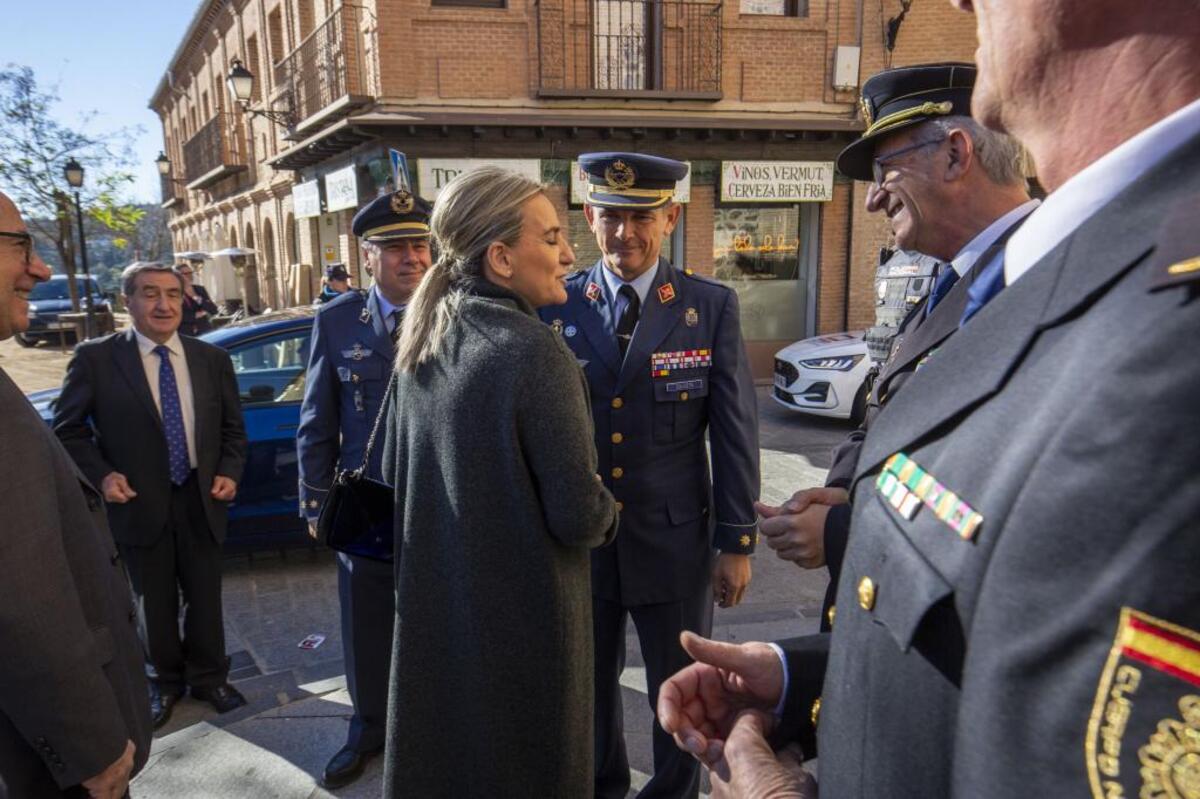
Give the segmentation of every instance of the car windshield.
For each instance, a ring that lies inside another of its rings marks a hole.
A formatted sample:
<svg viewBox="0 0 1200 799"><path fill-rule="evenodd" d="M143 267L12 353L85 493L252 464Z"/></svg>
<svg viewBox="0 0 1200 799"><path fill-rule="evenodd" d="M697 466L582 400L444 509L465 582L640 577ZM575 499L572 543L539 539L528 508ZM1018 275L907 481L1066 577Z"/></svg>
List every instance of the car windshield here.
<svg viewBox="0 0 1200 799"><path fill-rule="evenodd" d="M50 280L45 282L37 284L30 293L29 298L34 301L43 300L65 300L70 298L68 280ZM96 283L91 281L91 292L98 295L100 291ZM81 286L83 281L79 280Z"/></svg>

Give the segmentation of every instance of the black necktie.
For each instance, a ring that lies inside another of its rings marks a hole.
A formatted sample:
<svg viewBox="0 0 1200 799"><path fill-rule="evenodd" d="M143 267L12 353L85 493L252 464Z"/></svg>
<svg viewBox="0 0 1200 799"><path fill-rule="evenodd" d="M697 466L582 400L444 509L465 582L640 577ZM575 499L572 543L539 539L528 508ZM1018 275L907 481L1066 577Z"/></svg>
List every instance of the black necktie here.
<svg viewBox="0 0 1200 799"><path fill-rule="evenodd" d="M391 337L394 343L397 341L400 334L403 310L399 309L394 309L391 314L392 325L391 326Z"/></svg>
<svg viewBox="0 0 1200 799"><path fill-rule="evenodd" d="M622 285L618 293L628 301L617 325L616 331L617 341L622 356L624 358L640 315L640 301L636 292L631 285Z"/></svg>
<svg viewBox="0 0 1200 799"><path fill-rule="evenodd" d="M931 291L926 306L926 317L931 313L935 305L943 299L960 277L952 264L947 263L939 265L940 270Z"/></svg>

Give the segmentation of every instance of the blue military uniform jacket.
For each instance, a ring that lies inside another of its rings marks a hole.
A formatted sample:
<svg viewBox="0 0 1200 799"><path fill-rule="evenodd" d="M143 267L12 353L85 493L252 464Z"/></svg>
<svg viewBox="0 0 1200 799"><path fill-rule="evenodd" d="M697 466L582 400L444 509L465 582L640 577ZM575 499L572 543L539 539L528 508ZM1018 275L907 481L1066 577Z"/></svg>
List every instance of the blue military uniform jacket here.
<svg viewBox="0 0 1200 799"><path fill-rule="evenodd" d="M375 291L349 291L321 307L315 317L305 391L297 437L301 515L316 519L338 468L358 468L362 463L366 444L386 391L392 368L394 349ZM382 440L372 454L369 473L378 479L381 474Z"/></svg>
<svg viewBox="0 0 1200 799"><path fill-rule="evenodd" d="M542 318L561 334L585 370L590 388L601 477L618 501L622 519L615 543L593 553L593 593L628 606L676 601L691 595L709 580L714 546L723 552L749 554L755 549L757 517L752 505L760 492L756 398L741 333L736 293L719 283L678 271L662 259L623 363L616 339L613 309L603 289L602 262L567 279L568 302L541 309ZM706 430L711 440L712 475L705 445Z"/></svg>

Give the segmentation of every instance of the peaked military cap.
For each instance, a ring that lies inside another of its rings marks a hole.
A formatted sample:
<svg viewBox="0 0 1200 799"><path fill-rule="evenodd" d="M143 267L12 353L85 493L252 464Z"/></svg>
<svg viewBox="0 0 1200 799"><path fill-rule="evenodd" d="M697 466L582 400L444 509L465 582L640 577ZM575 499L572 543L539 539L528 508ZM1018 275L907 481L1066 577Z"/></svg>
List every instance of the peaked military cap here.
<svg viewBox="0 0 1200 799"><path fill-rule="evenodd" d="M432 209L428 202L406 190L402 189L377 197L358 211L352 220L352 233L361 239L372 242L381 242L402 238L426 237L430 235L429 219Z"/></svg>
<svg viewBox="0 0 1200 799"><path fill-rule="evenodd" d="M663 206L673 198L676 182L688 174L688 164L671 159L635 153L602 152L580 154L579 165L588 174L587 205L616 208L655 208Z"/></svg>
<svg viewBox="0 0 1200 799"><path fill-rule="evenodd" d="M325 277L330 280L349 280L349 275L344 263L337 262L328 265L325 269Z"/></svg>
<svg viewBox="0 0 1200 799"><path fill-rule="evenodd" d="M872 181L872 164L877 139L894 132L936 118L954 115L969 116L971 96L976 76L976 67L968 63L951 62L904 67L883 71L864 82L860 104L864 119L868 126L862 137L845 148L837 158L837 169L854 180Z"/></svg>

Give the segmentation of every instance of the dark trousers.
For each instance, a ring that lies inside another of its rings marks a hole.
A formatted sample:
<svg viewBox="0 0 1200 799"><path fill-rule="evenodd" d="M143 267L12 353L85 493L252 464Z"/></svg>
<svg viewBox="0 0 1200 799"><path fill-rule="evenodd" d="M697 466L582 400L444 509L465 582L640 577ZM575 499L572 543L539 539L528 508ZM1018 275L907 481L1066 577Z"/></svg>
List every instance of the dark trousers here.
<svg viewBox="0 0 1200 799"><path fill-rule="evenodd" d="M656 707L659 689L664 680L692 662L679 643L679 634L686 629L707 637L711 632L713 607L711 587L705 583L702 590L688 599L662 604L626 607L619 602L593 597L593 616L595 651L595 798L600 799L624 799L631 783L624 737L622 699L619 678L625 664L626 618L632 616L646 669L647 697L653 714ZM664 732L655 717L652 733L654 775L637 795L646 799L653 797L694 798L698 795L700 776L698 761L676 747L673 738Z"/></svg>
<svg viewBox="0 0 1200 799"><path fill-rule="evenodd" d="M338 587L341 610L341 627L348 688L354 708L346 745L357 751L368 753L384 747L394 622L394 576L392 564L338 553Z"/></svg>
<svg viewBox="0 0 1200 799"><path fill-rule="evenodd" d="M185 687L210 688L226 683L228 673L221 602L221 548L208 527L195 471L182 486L172 486L168 528L153 545L146 547L121 545L120 550L125 562L138 610L141 637L147 651L147 675L164 693L181 692ZM183 635L181 639L179 621L181 593L183 602Z"/></svg>

